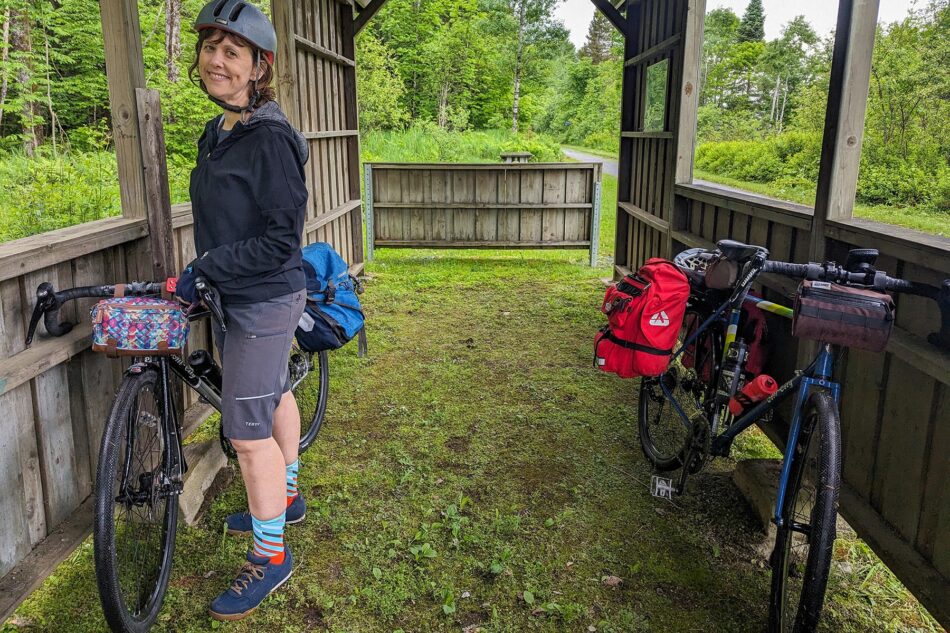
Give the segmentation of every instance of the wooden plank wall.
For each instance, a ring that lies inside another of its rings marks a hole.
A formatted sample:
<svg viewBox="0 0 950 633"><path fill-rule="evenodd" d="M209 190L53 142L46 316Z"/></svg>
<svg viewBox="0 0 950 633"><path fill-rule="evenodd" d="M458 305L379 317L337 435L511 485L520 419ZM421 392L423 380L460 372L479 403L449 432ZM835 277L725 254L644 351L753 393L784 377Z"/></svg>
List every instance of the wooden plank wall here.
<svg viewBox="0 0 950 633"><path fill-rule="evenodd" d="M932 300L897 294L897 325L884 354L849 349L837 366L842 389L843 472L845 484L841 497L841 513L936 618L946 624L950 618L950 439L950 357L927 344L925 336L939 328L939 311ZM812 210L797 205L772 201L703 184L677 185L672 237L675 253L686 247L708 247L725 237L769 247L771 259L807 263ZM828 258L844 262L849 248L876 248L881 252L876 265L892 275L937 285L950 275L950 240L860 220L830 221L825 231L829 239ZM775 338L769 372L786 379L799 364L797 341L790 336L788 320L770 319L770 327ZM765 280L767 297L788 305L797 283L774 277ZM782 429L772 428L769 436L783 438Z"/></svg>
<svg viewBox="0 0 950 633"><path fill-rule="evenodd" d="M351 266L358 267L363 263L362 213L360 199L358 125L356 117L355 48L352 29L352 9L350 4L336 0L278 0L283 6L274 11L289 11L289 19L277 21L278 39L293 43L294 61L296 77L290 96L294 103L283 104L293 122L308 140L310 152L306 173L309 196L304 242L322 241L331 243Z"/></svg>
<svg viewBox="0 0 950 633"><path fill-rule="evenodd" d="M379 247L492 248L589 248L591 244L592 214L595 188L600 182L600 164L566 163L461 165L457 164L371 164L374 244Z"/></svg>
<svg viewBox="0 0 950 633"><path fill-rule="evenodd" d="M623 80L620 177L618 184L617 252L615 258L618 274L638 267L646 258L669 255L669 227L673 203L672 195L677 147L676 124L679 118L679 87L682 74L682 45L687 3L683 0L645 0L627 5L627 26L631 36L627 40ZM663 60L669 60L664 132L644 132L644 117L647 71L648 67Z"/></svg>
<svg viewBox="0 0 950 633"><path fill-rule="evenodd" d="M34 303L36 286L50 280L56 289L126 280L151 278L151 267L144 220L109 219L0 245L0 577L76 510L92 490L101 435L111 402L122 375L123 364L90 351L89 311L95 300L80 300L62 309L62 317L78 324L69 335L56 339L49 337L41 323L32 346L25 349L24 340ZM102 240L101 244L76 238L91 230ZM56 253L56 263L45 261L44 254Z"/></svg>

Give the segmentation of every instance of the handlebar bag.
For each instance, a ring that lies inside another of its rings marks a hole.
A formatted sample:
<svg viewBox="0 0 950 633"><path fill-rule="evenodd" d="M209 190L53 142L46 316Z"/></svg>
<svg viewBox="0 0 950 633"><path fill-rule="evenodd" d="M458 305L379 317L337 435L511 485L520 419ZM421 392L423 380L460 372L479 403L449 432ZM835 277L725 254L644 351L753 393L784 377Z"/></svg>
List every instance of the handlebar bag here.
<svg viewBox="0 0 950 633"><path fill-rule="evenodd" d="M793 336L876 352L883 351L889 339L895 316L894 300L887 294L872 290L841 285L828 282L806 280L801 283L795 302L792 329Z"/></svg>
<svg viewBox="0 0 950 633"><path fill-rule="evenodd" d="M682 324L690 289L688 280L681 270L668 260L654 258L649 260L633 275L629 275L607 289L601 309L608 317L608 324L595 337L595 366L608 373L615 373L623 378L660 375L666 370Z"/></svg>
<svg viewBox="0 0 950 633"><path fill-rule="evenodd" d="M119 297L101 300L92 309L93 351L104 352L108 356L182 355L189 331L189 321L177 302L149 297Z"/></svg>

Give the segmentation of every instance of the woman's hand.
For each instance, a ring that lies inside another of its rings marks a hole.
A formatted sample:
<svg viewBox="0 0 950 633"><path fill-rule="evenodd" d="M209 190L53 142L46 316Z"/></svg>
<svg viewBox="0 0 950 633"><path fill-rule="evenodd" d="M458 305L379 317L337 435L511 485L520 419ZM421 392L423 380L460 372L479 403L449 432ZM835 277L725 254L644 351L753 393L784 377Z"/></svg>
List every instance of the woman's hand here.
<svg viewBox="0 0 950 633"><path fill-rule="evenodd" d="M185 302L192 304L196 303L198 300L195 282L198 275L194 268L193 264L189 264L179 276L176 285L175 294Z"/></svg>

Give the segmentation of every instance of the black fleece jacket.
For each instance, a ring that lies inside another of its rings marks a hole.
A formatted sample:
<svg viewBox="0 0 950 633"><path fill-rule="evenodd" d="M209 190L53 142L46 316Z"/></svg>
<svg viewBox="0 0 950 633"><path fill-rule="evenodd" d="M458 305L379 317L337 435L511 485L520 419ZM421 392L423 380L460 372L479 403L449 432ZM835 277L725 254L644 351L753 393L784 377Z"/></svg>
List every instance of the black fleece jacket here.
<svg viewBox="0 0 950 633"><path fill-rule="evenodd" d="M194 238L198 256L193 265L198 273L208 278L220 292L226 303L251 303L298 291L306 287L300 249L308 194L305 183L304 165L308 157L306 141L293 129L275 102L268 102L256 110L246 124L237 123L228 136L218 143L220 116L208 122L198 144L197 164L191 175L190 192L194 222Z"/></svg>

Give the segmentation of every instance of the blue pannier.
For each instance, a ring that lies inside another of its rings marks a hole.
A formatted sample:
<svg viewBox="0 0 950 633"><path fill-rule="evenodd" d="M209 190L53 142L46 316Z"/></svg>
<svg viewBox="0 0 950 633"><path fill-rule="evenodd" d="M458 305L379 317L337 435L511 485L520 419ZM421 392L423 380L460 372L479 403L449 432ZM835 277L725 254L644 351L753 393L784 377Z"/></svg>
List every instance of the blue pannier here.
<svg viewBox="0 0 950 633"><path fill-rule="evenodd" d="M349 274L349 266L328 243L318 242L305 246L302 250L307 289L307 304L296 331L296 338L303 349L314 352L339 348L356 336L364 327L365 317L357 295L362 290L358 281Z"/></svg>

